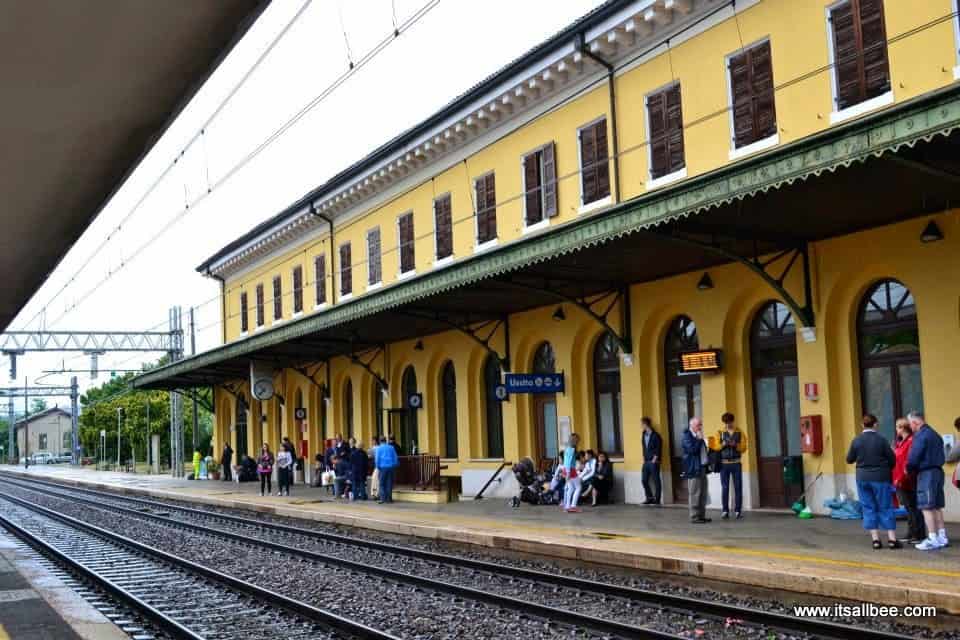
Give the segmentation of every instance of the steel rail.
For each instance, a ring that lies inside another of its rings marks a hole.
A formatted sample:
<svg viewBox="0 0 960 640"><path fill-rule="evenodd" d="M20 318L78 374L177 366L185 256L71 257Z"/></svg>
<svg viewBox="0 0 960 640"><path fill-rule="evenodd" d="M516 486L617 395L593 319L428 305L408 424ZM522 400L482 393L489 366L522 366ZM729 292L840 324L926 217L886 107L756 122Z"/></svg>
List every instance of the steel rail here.
<svg viewBox="0 0 960 640"><path fill-rule="evenodd" d="M401 640L397 637L308 604L290 598L286 596L209 568L121 535L12 495L0 489L0 497L41 515L127 547L137 552L185 570L256 598L261 601L355 636L372 640ZM251 539L244 539L248 544Z"/></svg>
<svg viewBox="0 0 960 640"><path fill-rule="evenodd" d="M903 635L816 619L799 618L780 613L717 602L706 601L679 595L588 580L581 578L485 561L452 556L410 547L353 538L342 535L271 522L253 521L246 517L217 513L105 491L100 491L31 478L32 482L50 486L60 490L72 491L134 503L156 508L181 512L207 519L216 519L329 541L335 543L412 557L441 564L452 565L535 581L553 583L560 577L566 587L623 598L636 602L686 611L691 611L721 619L732 618L756 624L809 633L820 637L842 639L854 637L869 640L900 640ZM16 478L27 488L56 496L56 492L37 489L19 475L0 473L9 478ZM96 506L104 506L98 501L75 498ZM130 513L152 516L131 508ZM154 516L165 522L173 522L168 518ZM185 525L200 527L201 525L176 522ZM118 510L125 507L110 505Z"/></svg>

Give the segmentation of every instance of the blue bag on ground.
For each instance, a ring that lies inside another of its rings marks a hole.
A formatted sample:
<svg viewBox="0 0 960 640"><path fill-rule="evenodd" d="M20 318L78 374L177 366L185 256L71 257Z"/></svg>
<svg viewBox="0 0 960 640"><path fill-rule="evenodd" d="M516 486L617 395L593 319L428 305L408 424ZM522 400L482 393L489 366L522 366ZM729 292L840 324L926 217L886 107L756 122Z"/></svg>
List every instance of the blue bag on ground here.
<svg viewBox="0 0 960 640"><path fill-rule="evenodd" d="M841 500L838 498L824 500L824 506L831 510L830 518L846 520L862 519L862 508L859 501L849 499Z"/></svg>

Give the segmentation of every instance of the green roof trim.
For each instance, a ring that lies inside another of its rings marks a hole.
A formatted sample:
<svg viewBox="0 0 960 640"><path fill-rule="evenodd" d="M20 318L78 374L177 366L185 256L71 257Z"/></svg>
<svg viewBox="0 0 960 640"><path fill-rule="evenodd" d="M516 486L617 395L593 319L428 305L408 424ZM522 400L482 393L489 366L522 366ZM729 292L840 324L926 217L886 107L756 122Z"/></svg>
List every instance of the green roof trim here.
<svg viewBox="0 0 960 640"><path fill-rule="evenodd" d="M951 132L960 128L960 86L954 85L874 114L689 180L666 189L641 196L546 231L458 261L449 267L426 273L337 305L330 309L145 373L133 379L133 387L142 387L232 358L253 354L259 350L495 276L684 217L830 171Z"/></svg>

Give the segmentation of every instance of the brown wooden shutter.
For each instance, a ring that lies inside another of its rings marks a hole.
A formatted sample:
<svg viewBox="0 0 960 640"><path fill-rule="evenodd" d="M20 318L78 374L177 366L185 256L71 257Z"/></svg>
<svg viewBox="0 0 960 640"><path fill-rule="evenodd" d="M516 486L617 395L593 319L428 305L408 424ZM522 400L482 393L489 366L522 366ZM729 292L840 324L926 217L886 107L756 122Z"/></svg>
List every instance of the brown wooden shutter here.
<svg viewBox="0 0 960 640"><path fill-rule="evenodd" d="M294 313L299 313L303 311L302 272L302 266L296 266L293 271L294 304Z"/></svg>
<svg viewBox="0 0 960 640"><path fill-rule="evenodd" d="M769 42L765 42L752 48L749 53L751 68L751 81L753 90L755 109L755 139L759 140L774 135L777 131L776 125L775 102L771 51Z"/></svg>
<svg viewBox="0 0 960 640"><path fill-rule="evenodd" d="M665 132L668 142L667 158L668 162L668 173L673 173L685 167L682 108L681 103L681 90L679 82L665 91Z"/></svg>
<svg viewBox="0 0 960 640"><path fill-rule="evenodd" d="M597 175L597 190L596 199L602 199L610 196L610 172L606 120L599 121L595 126Z"/></svg>
<svg viewBox="0 0 960 640"><path fill-rule="evenodd" d="M320 305L326 302L326 282L325 255L320 255L315 257L315 304Z"/></svg>
<svg viewBox="0 0 960 640"><path fill-rule="evenodd" d="M540 163L540 152L534 152L524 157L523 162L525 197L525 220L527 225L532 225L538 223L543 217L541 202Z"/></svg>
<svg viewBox="0 0 960 640"><path fill-rule="evenodd" d="M415 241L413 212L402 215L399 219L398 224L400 247L400 267L401 273L406 273L415 269Z"/></svg>
<svg viewBox="0 0 960 640"><path fill-rule="evenodd" d="M282 319L282 288L281 279L278 275L273 278L273 284L272 289L273 299L274 319Z"/></svg>
<svg viewBox="0 0 960 640"><path fill-rule="evenodd" d="M476 180L477 202L477 243L481 244L497 238L496 221L496 203L495 180L494 174L491 173Z"/></svg>
<svg viewBox="0 0 960 640"><path fill-rule="evenodd" d="M752 86L750 80L749 51L745 51L730 58L728 63L730 76L731 90L733 101L733 133L734 143L737 148L748 145L754 141L754 126Z"/></svg>
<svg viewBox="0 0 960 640"><path fill-rule="evenodd" d="M486 195L486 184L484 178L475 179L476 213L476 225L477 229L476 234L477 240L477 244L482 244L486 235L486 219L485 215Z"/></svg>
<svg viewBox="0 0 960 640"><path fill-rule="evenodd" d="M859 8L861 41L860 45L863 56L862 61L864 81L864 100L874 98L890 90L890 79L887 48L882 0L857 0L856 4Z"/></svg>
<svg viewBox="0 0 960 640"><path fill-rule="evenodd" d="M248 330L248 313L247 306L248 304L246 292L240 292L240 316L241 332L246 333Z"/></svg>
<svg viewBox="0 0 960 640"><path fill-rule="evenodd" d="M861 55L859 48L853 6L848 2L831 9L830 14L830 19L833 35L836 83L836 103L837 109L841 110L860 101L861 89L861 75L860 71Z"/></svg>
<svg viewBox="0 0 960 640"><path fill-rule="evenodd" d="M654 179L659 178L669 173L669 144L666 115L666 97L664 91L648 97L647 104L648 120L650 124L651 166L651 175Z"/></svg>
<svg viewBox="0 0 960 640"><path fill-rule="evenodd" d="M380 229L378 227L369 231L367 235L368 267L368 284L373 285L382 281L381 255Z"/></svg>
<svg viewBox="0 0 960 640"><path fill-rule="evenodd" d="M488 240L497 239L496 197L495 180L494 172L485 176L486 186L485 190L486 194L487 228Z"/></svg>
<svg viewBox="0 0 960 640"><path fill-rule="evenodd" d="M543 200L544 214L549 218L556 217L558 213L557 178L557 172L555 148L555 144L551 142L542 149L542 178Z"/></svg>
<svg viewBox="0 0 960 640"><path fill-rule="evenodd" d="M436 258L439 260L452 255L452 221L451 198L449 194L437 199L434 204L435 212L436 252Z"/></svg>
<svg viewBox="0 0 960 640"><path fill-rule="evenodd" d="M257 326L263 326L264 322L264 303L265 305L264 296L264 289L262 284L258 284L255 291L256 295L256 318Z"/></svg>
<svg viewBox="0 0 960 640"><path fill-rule="evenodd" d="M351 247L349 243L340 246L341 295L348 295L352 293L352 264Z"/></svg>
<svg viewBox="0 0 960 640"><path fill-rule="evenodd" d="M595 132L593 127L586 127L580 131L581 192L582 204L587 204L597 199L597 182L595 162L596 158L596 149Z"/></svg>

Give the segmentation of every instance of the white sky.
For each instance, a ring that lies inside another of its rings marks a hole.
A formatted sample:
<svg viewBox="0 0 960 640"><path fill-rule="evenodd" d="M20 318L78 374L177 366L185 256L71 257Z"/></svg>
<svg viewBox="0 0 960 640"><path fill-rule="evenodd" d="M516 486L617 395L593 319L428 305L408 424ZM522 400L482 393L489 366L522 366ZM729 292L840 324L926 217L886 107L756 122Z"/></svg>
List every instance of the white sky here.
<svg viewBox="0 0 960 640"><path fill-rule="evenodd" d="M202 89L11 325L11 330L38 329L44 316L47 330L164 330L169 306L197 307L198 351L220 344L218 283L193 271L205 258L392 137L424 119L471 86L600 4L602 0L488 0L481 6L459 0L443 0L421 20L209 196L185 212L184 203L195 200L224 175L348 68L341 19L355 61L393 30L393 5L400 24L428 3L424 0L314 0L197 142L140 207L130 214L136 204L303 4L303 0L275 0ZM35 381L46 369L88 369L90 358L81 354L31 353L19 359L17 385ZM79 373L81 388L104 381L111 368L139 368L141 362L155 360L160 354L118 354L100 357L100 381ZM41 384L68 384L70 374L47 376ZM110 240L86 268L80 268L109 234ZM7 386L7 360L3 359L0 386ZM131 259L137 249L159 234L158 239ZM64 405L67 399L49 399Z"/></svg>

